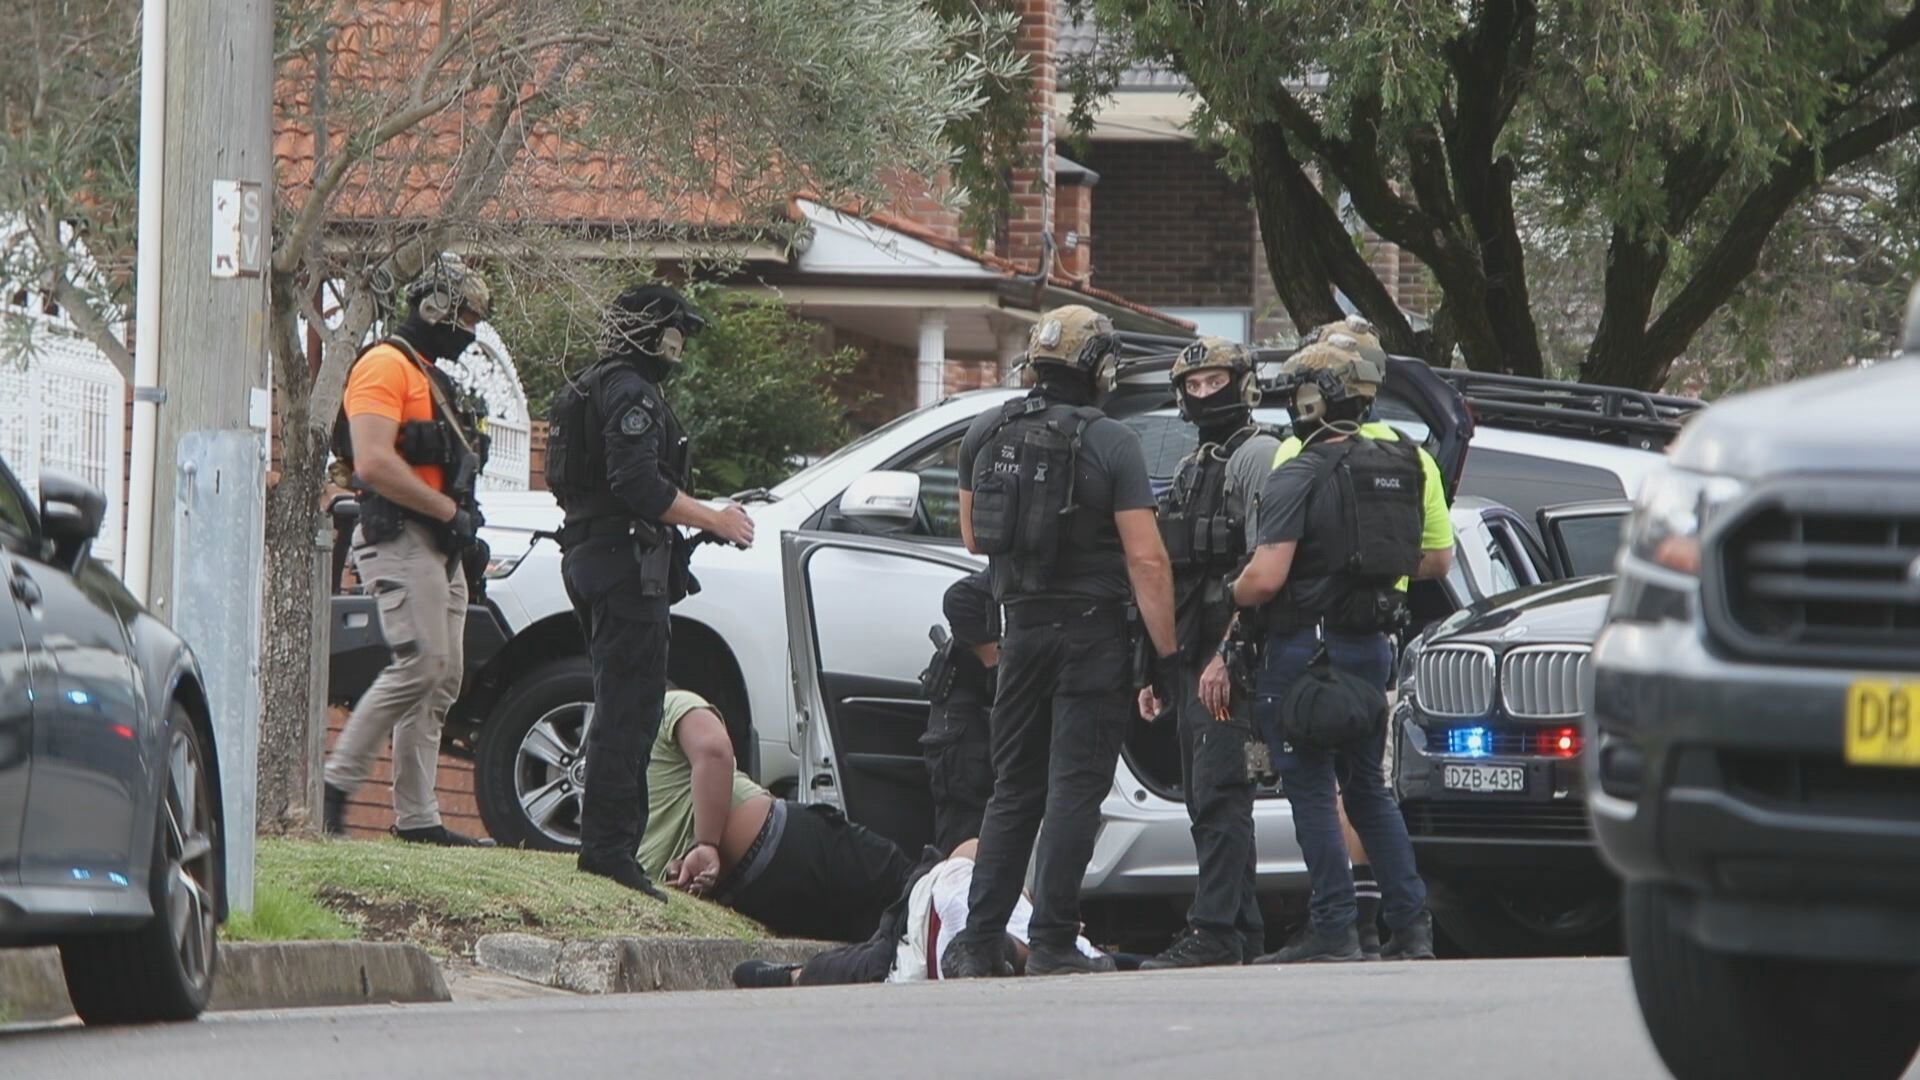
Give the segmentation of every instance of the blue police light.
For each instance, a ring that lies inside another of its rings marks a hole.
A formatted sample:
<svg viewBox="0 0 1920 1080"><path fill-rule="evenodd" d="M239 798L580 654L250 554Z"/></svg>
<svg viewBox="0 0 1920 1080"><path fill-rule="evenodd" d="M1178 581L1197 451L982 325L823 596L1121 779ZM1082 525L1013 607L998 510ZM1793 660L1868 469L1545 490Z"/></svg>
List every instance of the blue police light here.
<svg viewBox="0 0 1920 1080"><path fill-rule="evenodd" d="M77 706L84 706L91 703L92 697L88 692L78 689L73 689L66 692L67 701Z"/></svg>
<svg viewBox="0 0 1920 1080"><path fill-rule="evenodd" d="M1479 726L1448 729L1447 737L1448 753L1456 755L1476 757L1487 756L1491 751L1491 734L1487 728Z"/></svg>

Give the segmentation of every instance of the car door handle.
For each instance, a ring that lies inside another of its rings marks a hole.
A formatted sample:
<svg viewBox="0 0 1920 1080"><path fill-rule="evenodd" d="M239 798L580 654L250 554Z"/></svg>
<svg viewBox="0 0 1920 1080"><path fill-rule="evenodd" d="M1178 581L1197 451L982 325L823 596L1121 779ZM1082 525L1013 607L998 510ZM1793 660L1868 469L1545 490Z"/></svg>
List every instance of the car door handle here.
<svg viewBox="0 0 1920 1080"><path fill-rule="evenodd" d="M23 604L30 608L39 606L44 598L40 588L32 578L16 566L10 574L10 588L13 595Z"/></svg>

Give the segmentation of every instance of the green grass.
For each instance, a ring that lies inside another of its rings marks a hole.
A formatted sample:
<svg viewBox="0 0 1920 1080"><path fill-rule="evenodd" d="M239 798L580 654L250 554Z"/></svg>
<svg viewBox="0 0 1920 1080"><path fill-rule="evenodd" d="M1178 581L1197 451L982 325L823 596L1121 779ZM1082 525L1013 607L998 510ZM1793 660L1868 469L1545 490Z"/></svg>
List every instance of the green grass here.
<svg viewBox="0 0 1920 1080"><path fill-rule="evenodd" d="M359 936L354 927L310 896L279 882L262 879L256 882L252 911L234 913L223 932L225 938L234 941L348 940Z"/></svg>
<svg viewBox="0 0 1920 1080"><path fill-rule="evenodd" d="M635 893L604 879L577 873L572 856L512 849L455 849L381 841L310 841L262 837L256 853L256 896L268 888L317 902L368 940L410 940L440 954L467 955L478 936L501 931L520 931L558 939L634 936L712 937L754 940L768 935L761 926L727 909L672 891L667 905Z"/></svg>

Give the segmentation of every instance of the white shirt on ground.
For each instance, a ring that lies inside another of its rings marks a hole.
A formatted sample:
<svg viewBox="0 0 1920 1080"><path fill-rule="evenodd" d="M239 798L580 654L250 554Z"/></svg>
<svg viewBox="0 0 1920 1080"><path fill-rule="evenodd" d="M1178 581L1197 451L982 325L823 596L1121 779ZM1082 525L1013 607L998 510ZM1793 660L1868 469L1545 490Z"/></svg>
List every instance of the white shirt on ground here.
<svg viewBox="0 0 1920 1080"><path fill-rule="evenodd" d="M937 961L960 930L965 927L969 911L969 895L975 863L967 858L948 858L919 879L910 892L906 935L898 947L888 982L910 982L938 978ZM1007 933L1025 945L1028 941L1032 906L1024 895L1019 897L1007 925ZM1075 945L1087 957L1103 955L1080 935Z"/></svg>

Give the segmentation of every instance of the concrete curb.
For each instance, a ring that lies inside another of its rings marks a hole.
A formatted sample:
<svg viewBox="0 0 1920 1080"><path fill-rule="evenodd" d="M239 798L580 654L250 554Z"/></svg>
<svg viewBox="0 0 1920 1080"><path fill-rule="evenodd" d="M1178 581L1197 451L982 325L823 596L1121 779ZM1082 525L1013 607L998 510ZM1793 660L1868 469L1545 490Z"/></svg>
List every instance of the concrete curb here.
<svg viewBox="0 0 1920 1080"><path fill-rule="evenodd" d="M739 962L756 957L784 963L798 963L830 946L826 943L790 940L745 941L724 939L624 938L560 941L519 933L483 935L476 944L475 961L479 966L541 985L586 994L719 989L732 989L731 972Z"/></svg>
<svg viewBox="0 0 1920 1080"><path fill-rule="evenodd" d="M356 942L289 942L285 943L222 943L211 1009L221 1011L394 1003L443 1002L452 1000L439 967L423 949L412 944ZM72 1013L57 952L52 949L0 951L0 1002L15 1020L55 1020Z"/></svg>

